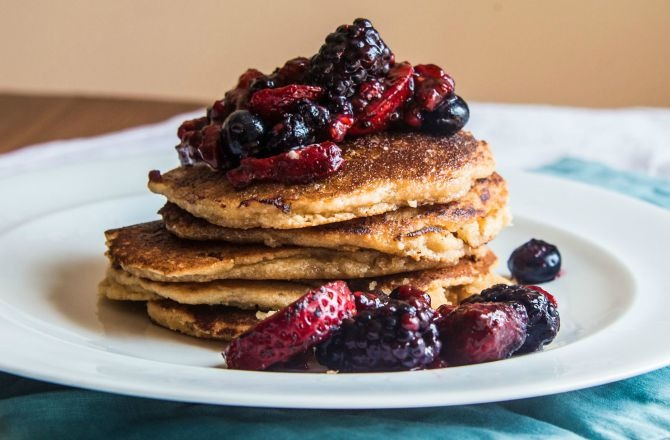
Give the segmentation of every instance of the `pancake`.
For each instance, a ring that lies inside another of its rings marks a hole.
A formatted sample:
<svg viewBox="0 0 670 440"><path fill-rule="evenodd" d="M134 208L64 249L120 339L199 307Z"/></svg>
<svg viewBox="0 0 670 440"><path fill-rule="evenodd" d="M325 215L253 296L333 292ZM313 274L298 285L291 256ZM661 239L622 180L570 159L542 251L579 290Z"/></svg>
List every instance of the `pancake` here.
<svg viewBox="0 0 670 440"><path fill-rule="evenodd" d="M172 330L188 335L200 338L223 340L228 341L241 334L257 323L267 315L249 310L242 310L219 305L185 305L169 300L147 301L147 311L151 319L157 324ZM495 274L487 274L470 285L454 286L445 291L449 297L457 299L466 292L472 291L467 296L505 280Z"/></svg>
<svg viewBox="0 0 670 440"><path fill-rule="evenodd" d="M505 181L495 173L488 177L477 180L471 190L461 199L447 204L429 205L413 208L404 208L375 216L358 218L343 222L298 229L274 229L262 228L240 229L220 227L194 216L172 203L168 203L159 211L168 230L181 238L208 241L215 240L236 243L257 243L272 247L288 246L319 247L342 250L355 251L359 249L370 249L389 254L436 261L447 262L453 259L453 251L469 247L479 247L494 238L509 222L510 216L506 207L508 193Z"/></svg>
<svg viewBox="0 0 670 440"><path fill-rule="evenodd" d="M257 183L240 190L234 189L222 172L214 171L205 166L179 167L162 175L154 173L148 185L151 191L166 196L168 200L194 215L216 225L232 228L259 228L290 229L314 226L381 214L408 206L413 207L426 204L443 204L459 199L467 193L476 180L491 175L494 171L494 161L487 143L476 139L468 132L461 131L450 137L436 136L420 133L398 133L384 132L340 142L345 162L339 171L324 179L305 184Z"/></svg>
<svg viewBox="0 0 670 440"><path fill-rule="evenodd" d="M225 306L193 305L185 306L169 300L147 301L147 312L152 321L171 330L199 338L223 340L228 341L240 335L260 321L256 316L256 312L242 310Z"/></svg>
<svg viewBox="0 0 670 440"><path fill-rule="evenodd" d="M101 294L111 299L118 300L145 300L170 299L183 304L191 304L226 305L242 309L261 310L277 310L284 307L303 295L311 288L324 284L320 281L297 281L293 282L279 281L227 280L222 280L200 283L191 282L179 283L159 282L137 277L119 269L109 268L107 272L107 277L99 289ZM122 296L124 291L128 293L128 297Z"/></svg>
<svg viewBox="0 0 670 440"><path fill-rule="evenodd" d="M158 281L179 282L202 282L220 279L277 280L312 279L346 279L379 276L445 266L439 262L394 256L370 250L347 252L323 248L289 247L273 248L257 245L242 245L219 242L194 241L181 239L168 232L160 220L106 231L107 255L113 265L133 275ZM482 251L475 248L454 250L449 259L453 263L466 254L475 254Z"/></svg>
<svg viewBox="0 0 670 440"><path fill-rule="evenodd" d="M146 300L169 299L182 304L199 305L223 305L244 309L268 311L281 309L305 294L311 288L317 287L328 282L323 280L281 282L274 281L223 280L200 283L168 283L149 280L132 275L119 269L108 268L106 280L99 287L101 295L117 300ZM387 293L399 285L410 284L429 293L435 307L447 302L453 302L456 298L450 298L447 293L457 286L472 285L489 276L497 261L494 253L487 249L481 257L463 257L457 264L442 268L411 272L398 275L347 281L353 290L380 290Z"/></svg>

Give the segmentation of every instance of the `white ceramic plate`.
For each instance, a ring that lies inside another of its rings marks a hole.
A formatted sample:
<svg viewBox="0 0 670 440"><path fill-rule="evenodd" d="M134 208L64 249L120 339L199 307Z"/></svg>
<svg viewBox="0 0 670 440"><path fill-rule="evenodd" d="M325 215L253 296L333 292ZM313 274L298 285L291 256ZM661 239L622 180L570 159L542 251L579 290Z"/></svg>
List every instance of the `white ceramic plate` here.
<svg viewBox="0 0 670 440"><path fill-rule="evenodd" d="M512 248L534 236L558 244L564 258L565 276L545 286L559 299L562 327L558 337L545 351L498 362L430 371L365 374L338 374L244 372L221 369L220 344L199 341L152 325L140 307L97 300L96 287L105 270L103 230L155 218L163 200L145 190L147 170L154 168L169 169L173 164L172 156L153 156L68 166L0 180L0 369L19 375L76 386L132 395L206 403L305 408L365 408L410 407L475 403L528 397L572 390L625 378L670 364L670 316L667 311L670 214L645 203L577 183L539 175L508 173L516 222L492 244L504 263Z"/></svg>

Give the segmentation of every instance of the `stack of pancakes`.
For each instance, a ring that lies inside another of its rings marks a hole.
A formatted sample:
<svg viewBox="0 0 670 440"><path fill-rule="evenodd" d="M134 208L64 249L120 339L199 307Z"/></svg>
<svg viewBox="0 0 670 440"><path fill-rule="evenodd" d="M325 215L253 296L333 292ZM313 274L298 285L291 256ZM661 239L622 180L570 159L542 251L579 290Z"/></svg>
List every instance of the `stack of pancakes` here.
<svg viewBox="0 0 670 440"><path fill-rule="evenodd" d="M497 173L488 145L463 131L446 138L417 133L380 133L341 142L345 163L339 171L324 179L305 184L255 183L241 190L234 189L222 173L203 166L179 167L164 174L152 173L148 188L169 200L160 211L162 220L106 231L108 255L111 264L99 290L103 296L116 300L146 301L149 316L159 325L194 336L228 340L244 331L266 315L293 302L311 288L332 280L346 279L352 289L389 291L398 285L411 284L430 293L434 307L459 300L503 280L492 271L498 259L485 245L509 222L506 183Z"/></svg>

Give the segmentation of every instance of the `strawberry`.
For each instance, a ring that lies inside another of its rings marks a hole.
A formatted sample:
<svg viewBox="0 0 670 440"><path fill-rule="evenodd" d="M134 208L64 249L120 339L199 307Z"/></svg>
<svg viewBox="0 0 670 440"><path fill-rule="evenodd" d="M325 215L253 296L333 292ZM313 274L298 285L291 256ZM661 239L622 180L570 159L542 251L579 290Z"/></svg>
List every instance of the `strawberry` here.
<svg viewBox="0 0 670 440"><path fill-rule="evenodd" d="M337 171L343 165L342 152L336 144L327 141L320 144L314 144L265 158L259 158L249 157L241 160L240 166L227 172L226 176L232 185L237 188L242 188L255 181L274 181L286 183L304 183L325 177Z"/></svg>
<svg viewBox="0 0 670 440"><path fill-rule="evenodd" d="M276 121L280 120L284 114L292 110L299 101L304 100L309 100L316 101L323 96L324 90L320 87L314 86L291 84L283 87L262 89L252 95L249 106L250 110L265 119L271 121Z"/></svg>
<svg viewBox="0 0 670 440"><path fill-rule="evenodd" d="M334 281L307 293L296 301L265 319L231 342L223 354L229 369L264 370L276 363L287 361L296 355L303 352L328 338L341 324L344 319L353 317L356 313L354 298L345 281Z"/></svg>
<svg viewBox="0 0 670 440"><path fill-rule="evenodd" d="M414 70L409 62L402 62L394 65L389 72L385 82L385 89L381 97L372 101L364 108L360 114L356 115L356 120L354 124L350 129L348 133L354 135L363 135L384 130L388 125L394 112L406 102L412 92L413 86L413 78Z"/></svg>

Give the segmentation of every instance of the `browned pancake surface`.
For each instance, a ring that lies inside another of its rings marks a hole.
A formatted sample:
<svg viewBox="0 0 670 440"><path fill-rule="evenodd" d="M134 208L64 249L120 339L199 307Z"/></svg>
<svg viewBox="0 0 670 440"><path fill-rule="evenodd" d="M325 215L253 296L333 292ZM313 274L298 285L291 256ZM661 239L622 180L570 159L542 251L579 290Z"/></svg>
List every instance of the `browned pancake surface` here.
<svg viewBox="0 0 670 440"><path fill-rule="evenodd" d="M440 137L417 133L394 133L385 132L341 142L345 163L338 172L324 179L306 184L256 183L242 190L235 190L222 172L213 171L203 166L177 168L149 182L149 188L154 192L165 195L169 200L195 215L221 226L237 228L261 227L286 229L307 227L378 214L414 204L446 203L458 199L468 191L474 180L488 176L494 171L494 163L487 144L476 140L469 132L460 132L450 137Z"/></svg>
<svg viewBox="0 0 670 440"><path fill-rule="evenodd" d="M442 261L443 253L465 245L477 248L493 238L493 234L507 224L508 214L504 209L507 199L507 186L501 176L495 173L488 177L477 180L471 190L462 198L447 204L427 205L416 208L405 208L369 217L363 217L341 222L306 228L284 230L264 228L238 229L218 226L196 217L172 203L168 203L159 211L169 231L183 238L198 240L218 240L236 243L260 243L273 247L289 245L354 250L358 248L371 249L390 254ZM468 223L489 220L493 222L502 215L498 227L465 227Z"/></svg>
<svg viewBox="0 0 670 440"><path fill-rule="evenodd" d="M120 267L133 275L158 281L178 282L189 281L205 282L220 279L289 280L300 279L334 279L370 277L437 267L442 263L432 261L417 261L410 258L394 256L368 250L345 252L321 248L291 247L272 248L258 245L235 245L230 243L194 241L181 239L168 232L160 220L107 231L107 255L113 266ZM462 249L452 255L454 263L466 253ZM469 248L467 252L477 252Z"/></svg>
<svg viewBox="0 0 670 440"><path fill-rule="evenodd" d="M227 340L231 340L259 322L255 312L242 310L226 306L194 305L185 306L170 300L147 301L147 312L151 319L158 324L175 331L200 338Z"/></svg>

